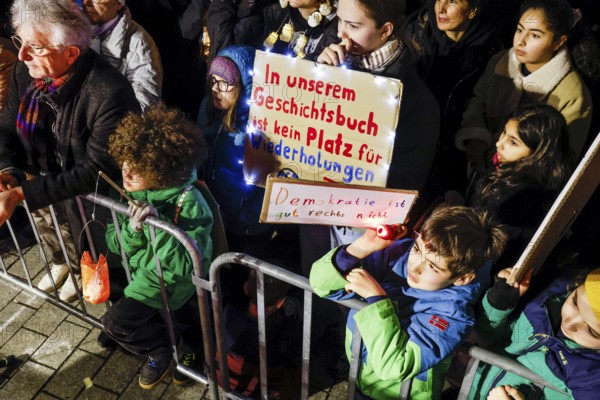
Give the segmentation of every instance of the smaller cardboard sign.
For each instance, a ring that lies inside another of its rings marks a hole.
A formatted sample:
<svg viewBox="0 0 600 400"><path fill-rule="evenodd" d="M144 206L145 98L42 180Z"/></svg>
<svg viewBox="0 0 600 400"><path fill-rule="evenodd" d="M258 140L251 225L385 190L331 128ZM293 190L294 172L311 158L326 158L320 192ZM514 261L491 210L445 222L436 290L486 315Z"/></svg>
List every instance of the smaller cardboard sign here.
<svg viewBox="0 0 600 400"><path fill-rule="evenodd" d="M372 188L363 186L332 183L326 183L280 178L276 178L270 175L267 179L266 190L259 222L331 225L338 225L355 227L374 228L382 224L399 224L404 223L409 212L418 196L418 192L383 188Z"/></svg>

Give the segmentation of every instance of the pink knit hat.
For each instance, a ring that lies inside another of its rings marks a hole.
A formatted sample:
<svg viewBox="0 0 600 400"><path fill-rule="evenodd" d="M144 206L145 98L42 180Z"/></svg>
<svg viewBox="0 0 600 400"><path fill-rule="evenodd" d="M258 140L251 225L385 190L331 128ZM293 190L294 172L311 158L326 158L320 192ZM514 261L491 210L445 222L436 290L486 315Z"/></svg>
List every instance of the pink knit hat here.
<svg viewBox="0 0 600 400"><path fill-rule="evenodd" d="M230 59L226 57L221 56L217 56L212 61L208 75L216 75L225 80L228 84L233 85L240 82L241 78L239 70L235 63Z"/></svg>

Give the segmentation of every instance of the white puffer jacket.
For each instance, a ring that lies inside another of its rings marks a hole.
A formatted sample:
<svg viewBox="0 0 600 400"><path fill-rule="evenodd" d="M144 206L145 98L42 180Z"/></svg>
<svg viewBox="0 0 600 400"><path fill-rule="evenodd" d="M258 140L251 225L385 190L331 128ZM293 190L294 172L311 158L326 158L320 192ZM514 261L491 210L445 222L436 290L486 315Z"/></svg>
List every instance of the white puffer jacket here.
<svg viewBox="0 0 600 400"><path fill-rule="evenodd" d="M151 36L138 24L132 20L129 10L125 9L119 21L109 34L101 41L97 38L92 39L91 48L103 55L108 62L115 67L128 79L143 110L152 104L158 103L161 99L163 74L159 52Z"/></svg>

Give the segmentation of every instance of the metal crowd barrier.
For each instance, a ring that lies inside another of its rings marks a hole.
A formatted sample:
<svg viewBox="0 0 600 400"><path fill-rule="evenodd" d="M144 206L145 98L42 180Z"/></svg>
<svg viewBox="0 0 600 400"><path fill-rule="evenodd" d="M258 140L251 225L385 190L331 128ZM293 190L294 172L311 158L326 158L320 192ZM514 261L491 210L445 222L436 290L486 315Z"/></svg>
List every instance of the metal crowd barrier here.
<svg viewBox="0 0 600 400"><path fill-rule="evenodd" d="M478 346L474 346L469 350L470 360L459 393L458 400L466 400L468 396L479 365L483 363L495 366L513 374L526 378L533 383L534 388L527 398L527 400L538 400L542 395L545 388L551 389L556 396L561 399L572 399L571 395L556 387L545 379L518 362L512 359L492 352Z"/></svg>
<svg viewBox="0 0 600 400"><path fill-rule="evenodd" d="M215 337L221 367L222 393L223 398L246 399L243 395L229 389L229 372L223 338L223 309L221 301L220 269L229 264L238 264L257 271L257 297L259 342L261 399L267 399L267 378L264 291L263 279L266 274L304 290L304 306L301 387L301 399L307 399L309 394L309 378L312 308L312 290L306 278L250 256L238 253L226 253L217 257L211 265L208 280L204 278L201 254L195 242L181 229L156 217L149 216L144 222L150 227L151 244L155 245L155 228L161 229L176 238L187 250L192 260L194 272L193 281L196 286L207 373L195 371L177 363L177 370L194 380L208 386L210 397L215 400L220 398L216 364ZM81 291L77 290L78 301L75 305L61 301L54 283L52 293L46 293L36 287L25 259L24 250L19 242L18 234L9 220L7 224L15 249L17 260L11 266L7 266L4 259L5 255L0 254L0 277L28 292L42 298L50 303L100 329L103 329L101 321L88 312ZM96 220L94 216L95 206L101 206L109 210L119 239L121 235L116 213L127 214L127 206L108 197L96 194L89 194L76 200L92 257L96 261L98 249L95 245L90 230L90 218L82 201L89 201L94 204L92 219ZM24 202L29 220L44 269L39 274L50 273L50 265L31 215ZM71 279L74 270L69 259L56 217L54 207L50 206L54 227L70 271L67 279ZM354 399L355 384L359 358L355 356L351 362L348 386L348 399ZM168 303L162 275L162 267L158 257L153 257L161 283L161 294L166 315L172 316ZM179 361L179 352L175 338L174 324L171 318L165 318L171 343L174 359ZM338 302L351 308L360 309L366 304L358 300ZM353 345L354 355L358 354L360 347L360 333L356 331ZM18 262L22 265L24 278L9 271ZM126 259L122 250L121 255L128 280L130 276ZM212 315L210 301L212 299Z"/></svg>
<svg viewBox="0 0 600 400"><path fill-rule="evenodd" d="M194 273L193 279L196 289L204 348L206 372L198 372L177 363L177 370L194 380L208 386L211 398L247 399L242 394L230 389L228 364L224 340L224 325L220 275L220 270L230 264L237 264L256 271L260 370L260 381L261 399L267 400L268 396L266 324L264 297L264 274L271 276L303 290L303 319L301 387L301 399L307 399L309 395L311 333L313 292L306 278L274 265L245 254L228 252L220 255L211 263L207 280L205 277L201 254L195 242L183 230L172 224L151 216L144 222L149 226L152 245L155 245L155 228L161 229L176 238L187 250L192 260ZM35 287L16 232L10 221L6 221L24 277L10 273L3 256L0 252L0 277L98 328L103 329L101 321L88 313L81 292L77 291L78 307L60 300L53 281L53 293L46 293ZM496 365L506 370L526 377L542 389L546 387L560 391L517 362L476 347L471 350L472 357L460 391L459 400L466 399L476 370L480 361ZM175 361L180 360L172 317L167 301L160 260L155 255L154 259L161 285L161 293L165 314L170 317L165 318ZM109 210L120 242L120 231L116 213L127 214L127 205L104 196L90 194L83 198L88 201L105 208ZM354 399L355 385L360 359L361 336L355 327L348 381L348 399ZM89 218L81 198L77 197L77 203L92 257L97 260L97 251L90 231ZM49 262L43 250L37 230L26 204L24 204L44 267L42 273L50 273ZM49 207L62 250L72 275L73 271L57 221L54 207ZM359 310L366 304L358 300L348 300L336 302L347 307ZM409 399L411 379L403 383L399 399ZM216 357L218 353L222 383L220 394L217 378ZM121 250L128 281L130 276L125 255ZM16 268L17 260L11 265Z"/></svg>

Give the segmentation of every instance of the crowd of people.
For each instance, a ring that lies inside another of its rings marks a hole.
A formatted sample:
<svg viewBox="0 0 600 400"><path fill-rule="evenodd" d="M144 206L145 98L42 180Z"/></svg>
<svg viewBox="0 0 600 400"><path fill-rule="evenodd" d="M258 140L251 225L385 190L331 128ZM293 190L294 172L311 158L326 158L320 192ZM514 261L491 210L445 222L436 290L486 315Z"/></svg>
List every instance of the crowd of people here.
<svg viewBox="0 0 600 400"><path fill-rule="evenodd" d="M285 0L275 1L191 0L140 1L110 0L14 0L2 13L0 32L0 227L25 200L48 260L36 287L73 302L81 285L79 258L87 243L81 240L82 223L74 196L95 191L110 192L97 178L100 171L120 182L129 198L129 212L107 226L100 239L132 273L103 318L101 343L147 357L138 384L150 390L166 377L173 362L154 257L161 261L168 302L182 351L179 362L191 368L202 368L202 345L190 257L175 239L158 230L154 247L145 219L151 215L179 226L198 244L206 271L212 259L211 229L218 222L198 187L198 179L206 183L219 206L229 249L257 257L310 278L315 294L331 299L361 298L366 308L349 314L315 305L315 343L329 327L337 328L340 352L349 354L355 325L363 338L356 387L356 399L395 399L404 380L412 379L410 399L441 398L444 378L458 348L466 343L489 347L513 358L577 399L593 399L600 387L600 279L597 218L590 210L599 200L596 194L571 231L579 257L568 271L551 263L513 285L506 284L511 270L600 128L593 106L600 96L600 19L592 1L562 0ZM249 182L244 171L244 152L253 77L252 71L257 49L402 81L403 91L386 188L420 191L403 239L381 239L374 230L316 225L268 224L258 222L266 190ZM231 265L222 272L227 359L231 370L229 386L249 397L259 396L255 275ZM271 398L293 398L299 395L298 382L301 301L294 300L290 288L270 279L265 286ZM472 399L523 399L535 390L530 381L511 373L483 367L477 371ZM172 381L184 385L190 378L176 371Z"/></svg>

